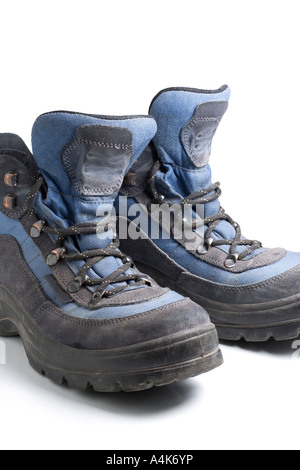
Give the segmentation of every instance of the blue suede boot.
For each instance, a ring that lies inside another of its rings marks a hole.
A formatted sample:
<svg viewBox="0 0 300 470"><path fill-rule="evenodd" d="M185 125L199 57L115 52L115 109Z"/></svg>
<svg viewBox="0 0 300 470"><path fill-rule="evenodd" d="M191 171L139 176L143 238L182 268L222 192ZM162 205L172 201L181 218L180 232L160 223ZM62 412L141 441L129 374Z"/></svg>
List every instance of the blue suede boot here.
<svg viewBox="0 0 300 470"><path fill-rule="evenodd" d="M0 335L21 335L30 363L36 370L57 382L81 389L92 389L96 391L136 391L167 384L211 370L222 363L216 331L204 309L179 294L158 286L156 282L136 270L131 259L120 252L112 210L115 198L123 182L124 176L156 133L156 122L150 117L110 118L63 112L42 115L34 125L32 135L34 158L20 138L10 134L0 134Z"/></svg>
<svg viewBox="0 0 300 470"><path fill-rule="evenodd" d="M173 288L183 295L187 295L208 311L222 339L230 340L265 341L272 337L279 341L298 337L300 329L300 254L277 248L271 249L263 248L260 242L243 238L240 226L221 208L219 201L221 192L219 183L213 184L209 162L213 137L227 108L230 92L228 86L215 91L178 88L164 90L156 96L151 105L150 113L156 120L159 129L151 146L145 151L126 177L121 193L129 198L128 205L133 215L133 208L138 202L141 212L150 216L151 206L157 205L165 210L175 204L180 207L189 208L192 215L190 227L195 236L191 244L190 237L174 237L174 226L178 227L178 222L172 225L168 237L156 230L157 235L151 237L150 229L142 231L143 236L136 240L122 240L122 247L138 264L139 268L153 277L162 285ZM129 226L135 218L131 214Z"/></svg>

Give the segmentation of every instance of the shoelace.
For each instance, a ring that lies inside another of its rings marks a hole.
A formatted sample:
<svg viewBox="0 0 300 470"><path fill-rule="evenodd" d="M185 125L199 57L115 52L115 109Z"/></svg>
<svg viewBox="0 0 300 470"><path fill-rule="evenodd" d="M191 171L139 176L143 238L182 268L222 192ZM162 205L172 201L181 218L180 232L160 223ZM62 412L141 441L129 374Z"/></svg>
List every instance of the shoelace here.
<svg viewBox="0 0 300 470"><path fill-rule="evenodd" d="M64 229L48 227L44 220L35 221L31 229L31 238L38 238L42 232L57 236L55 247L51 253L47 256L47 264L54 267L60 259L71 262L80 260L86 262L80 270L75 278L69 285L68 289L70 293L75 293L79 291L82 286L99 286L93 295L94 300L98 301L105 297L111 297L123 291L128 288L130 282L130 287L136 287L144 285L152 286L151 281L137 273L129 274L125 274L128 270L135 267L133 260L118 250L120 244L117 238L110 243L106 248L73 253L68 254L63 242L68 238L80 235L97 234L101 233L105 230L111 230L115 225L115 218L109 216L103 224L91 223L78 224ZM95 278L90 278L87 272L106 257L112 257L120 259L124 264L104 278L99 277ZM34 197L42 187L44 181L42 177L37 180L30 193L29 200L29 204L32 216L34 216L33 205ZM107 289L114 284L120 283L124 285Z"/></svg>
<svg viewBox="0 0 300 470"><path fill-rule="evenodd" d="M201 221L194 219L192 227L194 231L201 226L208 226L204 236L204 245L199 249L198 254L206 254L211 247L216 247L226 245L230 246L229 254L224 264L228 268L233 268L238 260L242 260L252 253L254 251L262 247L261 242L254 240L242 239L242 234L240 226L228 215L221 206L218 213L212 216L205 218ZM192 206L203 205L216 200L220 197L222 193L219 182L218 182L205 189L198 191L183 199L180 203L181 206L188 205ZM236 236L232 239L224 239L216 240L211 236L217 225L223 220L229 222L236 231ZM158 193L155 183L156 176L162 165L160 161L157 161L153 167L149 182L151 194L159 204L168 204L165 200L164 196ZM240 253L235 252L238 246L248 246L245 250Z"/></svg>

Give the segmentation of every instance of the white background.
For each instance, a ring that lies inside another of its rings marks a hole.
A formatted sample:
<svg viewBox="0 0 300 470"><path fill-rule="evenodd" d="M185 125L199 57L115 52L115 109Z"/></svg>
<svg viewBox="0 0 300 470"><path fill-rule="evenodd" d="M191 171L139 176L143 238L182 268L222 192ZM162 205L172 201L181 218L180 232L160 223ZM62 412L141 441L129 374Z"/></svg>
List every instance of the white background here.
<svg viewBox="0 0 300 470"><path fill-rule="evenodd" d="M245 235L262 240L266 246L284 246L293 250L300 250L299 178L300 138L299 0L255 0L244 2L237 0L192 1L156 0L145 2L134 0L95 1L91 0L9 1L0 0L1 26L0 30L1 60L0 83L0 132L17 132L30 144L31 127L38 114L59 109L101 114L134 114L147 113L151 99L162 88L174 86L216 88L225 83L232 87L231 105L215 139L212 161L214 181L221 180L223 189L222 204L241 224ZM59 387L39 376L29 367L19 338L7 340L7 366L0 366L1 449L244 449L300 449L299 422L300 360L292 360L292 342L265 345L223 344L225 365L214 372L172 387L136 394L100 395L78 392Z"/></svg>

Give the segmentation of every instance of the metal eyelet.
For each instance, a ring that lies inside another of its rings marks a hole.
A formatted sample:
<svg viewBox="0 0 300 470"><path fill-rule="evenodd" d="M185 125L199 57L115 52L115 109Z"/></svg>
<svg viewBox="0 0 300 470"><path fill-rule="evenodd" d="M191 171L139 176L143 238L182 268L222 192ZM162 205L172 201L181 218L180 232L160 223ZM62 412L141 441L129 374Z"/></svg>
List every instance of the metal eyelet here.
<svg viewBox="0 0 300 470"><path fill-rule="evenodd" d="M103 292L102 294L99 292L95 292L93 295L93 300L96 302L98 302L103 298L104 294Z"/></svg>
<svg viewBox="0 0 300 470"><path fill-rule="evenodd" d="M83 276L79 276L74 279L69 285L68 288L68 292L73 293L78 293L81 287L88 278L87 274Z"/></svg>
<svg viewBox="0 0 300 470"><path fill-rule="evenodd" d="M141 278L141 281L145 282L146 285L150 287L154 286L153 285L151 280L147 278Z"/></svg>
<svg viewBox="0 0 300 470"><path fill-rule="evenodd" d="M92 294L92 297L88 305L89 308L92 309L96 308L104 297L105 296L105 292L99 292L97 291Z"/></svg>
<svg viewBox="0 0 300 470"><path fill-rule="evenodd" d="M157 200L158 204L163 205L165 203L165 199L166 199L164 195L163 196L162 194L158 196Z"/></svg>
<svg viewBox="0 0 300 470"><path fill-rule="evenodd" d="M46 261L49 266L55 266L61 258L64 253L66 252L65 248L58 248L54 250L53 250L47 257Z"/></svg>
<svg viewBox="0 0 300 470"><path fill-rule="evenodd" d="M7 209L11 210L15 209L17 204L16 200L16 196L12 194L9 194L5 196L3 200L3 205L5 209Z"/></svg>
<svg viewBox="0 0 300 470"><path fill-rule="evenodd" d="M131 268L134 268L135 266L134 262L133 262L132 258L129 257L129 256L125 256L127 257L122 258L123 264L131 263L129 264L131 264Z"/></svg>
<svg viewBox="0 0 300 470"><path fill-rule="evenodd" d="M41 234L43 228L45 224L45 222L41 220L37 222L31 227L30 234L31 238L39 238Z"/></svg>
<svg viewBox="0 0 300 470"><path fill-rule="evenodd" d="M211 247L214 240L212 237L209 237L209 238L205 240L203 246L201 246L197 249L197 253L200 255L205 255L208 251L210 247Z"/></svg>
<svg viewBox="0 0 300 470"><path fill-rule="evenodd" d="M236 253L234 254L230 254L226 259L224 263L224 266L229 269L235 267L236 264L238 260L239 255Z"/></svg>
<svg viewBox="0 0 300 470"><path fill-rule="evenodd" d="M4 182L6 186L11 187L17 187L18 183L18 174L14 172L9 172L5 174L4 178Z"/></svg>

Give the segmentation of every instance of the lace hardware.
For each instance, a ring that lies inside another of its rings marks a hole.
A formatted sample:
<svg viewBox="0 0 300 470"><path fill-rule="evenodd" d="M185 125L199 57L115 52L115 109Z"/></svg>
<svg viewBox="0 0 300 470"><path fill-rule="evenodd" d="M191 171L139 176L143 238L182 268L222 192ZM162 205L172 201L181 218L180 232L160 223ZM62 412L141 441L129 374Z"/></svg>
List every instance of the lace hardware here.
<svg viewBox="0 0 300 470"><path fill-rule="evenodd" d="M141 281L145 282L146 285L150 287L154 286L153 285L152 282L149 278L145 278L143 277L142 276Z"/></svg>
<svg viewBox="0 0 300 470"><path fill-rule="evenodd" d="M31 238L39 238L40 236L44 226L45 226L45 222L41 220L39 221L38 221L31 227L30 234Z"/></svg>
<svg viewBox="0 0 300 470"><path fill-rule="evenodd" d="M125 256L127 257L122 258L123 264L131 263L130 264L132 269L133 268L135 267L134 261L133 263L132 257L131 259L129 256Z"/></svg>
<svg viewBox="0 0 300 470"><path fill-rule="evenodd" d="M47 260L46 261L49 266L55 266L62 257L66 252L65 248L56 248L47 256Z"/></svg>
<svg viewBox="0 0 300 470"><path fill-rule="evenodd" d="M203 246L200 246L197 251L197 252L199 255L203 255L206 254L214 241L215 240L211 237L207 239L204 242Z"/></svg>
<svg viewBox="0 0 300 470"><path fill-rule="evenodd" d="M68 292L71 293L75 293L79 292L80 289L84 283L88 280L88 276L86 275L82 275L84 276L78 276L69 284L68 288Z"/></svg>
<svg viewBox="0 0 300 470"><path fill-rule="evenodd" d="M235 254L230 254L226 259L224 263L225 267L229 269L235 267L236 264L238 260L239 256L237 253L233 253Z"/></svg>

